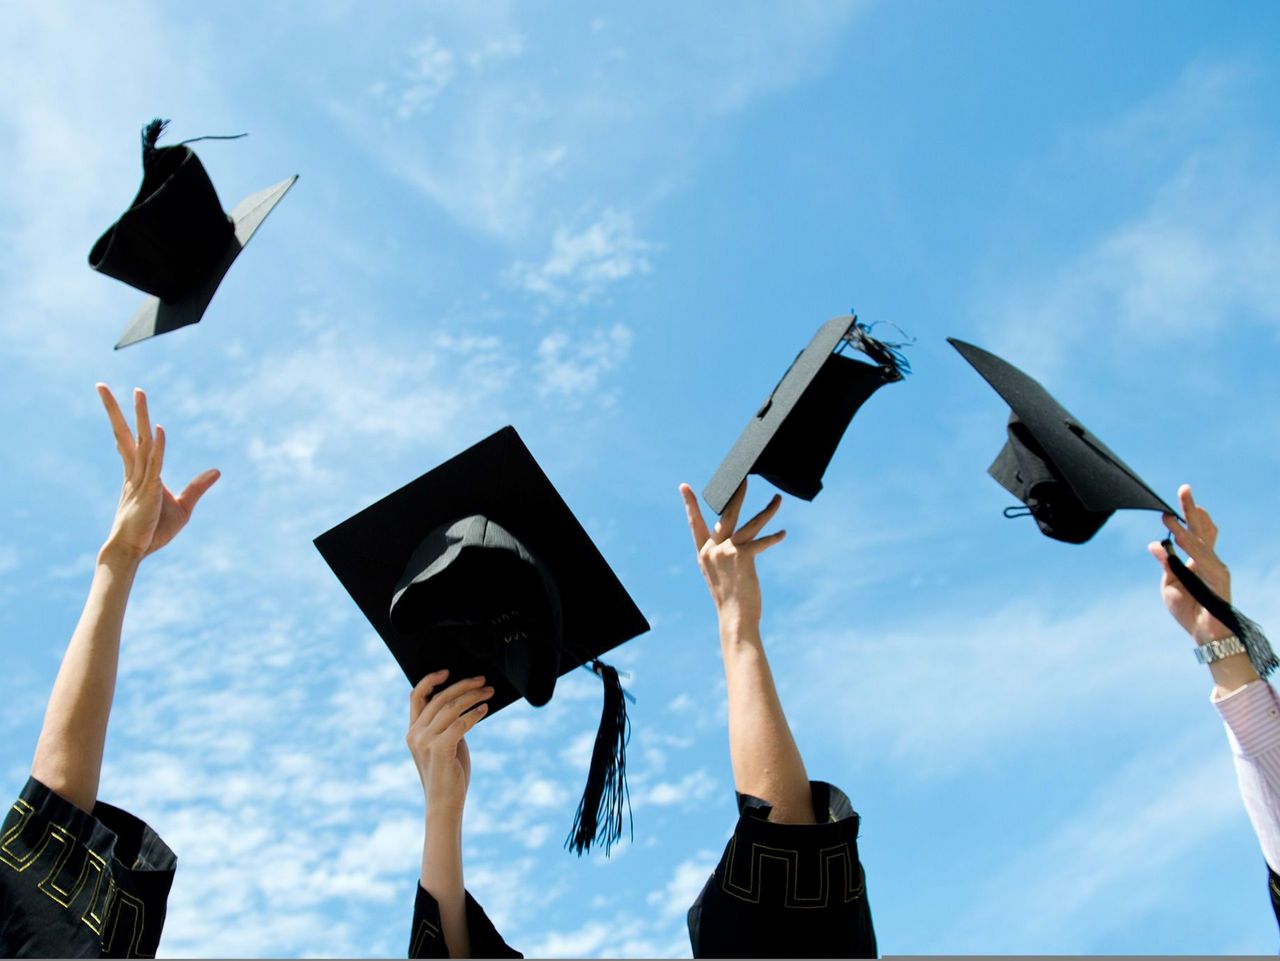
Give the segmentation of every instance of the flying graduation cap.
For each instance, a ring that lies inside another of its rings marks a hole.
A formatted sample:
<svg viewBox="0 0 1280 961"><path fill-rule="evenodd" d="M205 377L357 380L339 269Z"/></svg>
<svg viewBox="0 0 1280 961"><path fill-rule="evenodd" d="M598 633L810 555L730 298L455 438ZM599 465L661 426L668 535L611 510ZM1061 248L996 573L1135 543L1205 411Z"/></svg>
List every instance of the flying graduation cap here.
<svg viewBox="0 0 1280 961"><path fill-rule="evenodd" d="M535 707L550 701L558 677L585 665L604 682L604 706L586 786L567 845L581 855L598 841L608 850L622 835L624 811L630 809L625 779L625 748L628 735L625 696L616 670L599 659L608 651L649 629L645 618L512 427L507 426L316 538L316 547L396 658L411 684L439 669L449 668L451 681L483 674L494 689L486 718L522 697Z"/></svg>
<svg viewBox="0 0 1280 961"><path fill-rule="evenodd" d="M850 421L865 401L882 385L901 380L911 367L896 348L902 345L884 343L871 336L869 327L859 322L856 315L845 315L826 322L801 352L750 421L701 494L716 513L721 513L748 474L758 474L786 493L811 502L822 489L822 477ZM843 353L847 347L864 353L872 362L860 361Z"/></svg>
<svg viewBox="0 0 1280 961"><path fill-rule="evenodd" d="M168 121L155 119L142 132L143 183L127 211L96 241L88 257L90 267L152 295L135 313L115 347L120 348L200 321L224 276L249 240L297 179L295 175L243 199L228 217L200 160L188 146L193 140L166 147L155 146ZM195 140L235 138L203 137Z"/></svg>
<svg viewBox="0 0 1280 961"><path fill-rule="evenodd" d="M1005 517L1032 516L1045 536L1069 543L1086 543L1117 509L1146 509L1182 519L1176 510L1152 490L1137 474L1048 393L1041 384L1005 360L981 348L950 337L948 341L1011 407L1005 444L987 472L1025 506L1005 509ZM1244 644L1254 667L1264 677L1280 665L1260 627L1221 598L1178 558L1167 533L1163 540L1171 570L1188 592Z"/></svg>

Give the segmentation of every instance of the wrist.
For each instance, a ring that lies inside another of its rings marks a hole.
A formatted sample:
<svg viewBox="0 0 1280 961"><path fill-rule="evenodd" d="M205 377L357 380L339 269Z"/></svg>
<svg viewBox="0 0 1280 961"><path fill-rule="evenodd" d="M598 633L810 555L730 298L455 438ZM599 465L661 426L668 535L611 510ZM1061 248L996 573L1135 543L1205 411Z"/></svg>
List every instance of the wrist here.
<svg viewBox="0 0 1280 961"><path fill-rule="evenodd" d="M458 798L442 796L439 792L433 795L429 790L426 794L426 826L428 833L438 836L456 835L460 841L464 809L465 796Z"/></svg>
<svg viewBox="0 0 1280 961"><path fill-rule="evenodd" d="M145 556L145 552L111 535L104 543L97 554L97 564L117 570L136 570Z"/></svg>
<svg viewBox="0 0 1280 961"><path fill-rule="evenodd" d="M1233 636L1232 632L1226 627L1215 620L1210 627L1193 630L1189 632L1197 646L1202 647L1208 644L1224 640Z"/></svg>
<svg viewBox="0 0 1280 961"><path fill-rule="evenodd" d="M763 646L758 619L730 619L722 618L720 624L720 636L722 653L729 654L745 651L754 651L761 650Z"/></svg>
<svg viewBox="0 0 1280 961"><path fill-rule="evenodd" d="M735 639L758 639L760 634L760 617L758 613L744 611L735 605L725 605L717 608L719 627L722 640Z"/></svg>

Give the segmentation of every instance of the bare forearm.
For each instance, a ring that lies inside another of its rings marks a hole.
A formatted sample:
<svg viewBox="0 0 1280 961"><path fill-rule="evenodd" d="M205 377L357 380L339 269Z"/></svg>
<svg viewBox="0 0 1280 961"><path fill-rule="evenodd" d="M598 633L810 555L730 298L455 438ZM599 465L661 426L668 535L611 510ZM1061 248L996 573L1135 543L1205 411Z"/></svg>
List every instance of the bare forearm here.
<svg viewBox="0 0 1280 961"><path fill-rule="evenodd" d="M764 650L757 625L721 615L720 624L721 645L728 695L730 752L737 791L768 801L774 807L769 819L782 823L814 823L812 799L806 770L783 711Z"/></svg>
<svg viewBox="0 0 1280 961"><path fill-rule="evenodd" d="M121 632L126 605L138 566L138 559L107 546L100 552L85 607L72 636L54 684L33 759L32 776L85 811L91 810L96 800L108 724L117 673Z"/></svg>
<svg viewBox="0 0 1280 961"><path fill-rule="evenodd" d="M1212 662L1208 665L1215 685L1212 695L1216 700L1228 695L1251 682L1261 678L1252 665L1247 654L1237 654Z"/></svg>
<svg viewBox="0 0 1280 961"><path fill-rule="evenodd" d="M422 887L437 901L440 912L442 932L452 958L470 958L470 941L466 915L461 847L462 811L445 810L435 811L429 809L427 814L421 874Z"/></svg>

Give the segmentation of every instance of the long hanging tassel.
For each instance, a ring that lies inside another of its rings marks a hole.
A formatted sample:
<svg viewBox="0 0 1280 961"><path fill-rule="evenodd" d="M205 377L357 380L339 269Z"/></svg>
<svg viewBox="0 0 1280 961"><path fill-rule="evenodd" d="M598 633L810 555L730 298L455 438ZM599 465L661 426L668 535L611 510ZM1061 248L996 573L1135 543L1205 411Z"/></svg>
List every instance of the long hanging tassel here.
<svg viewBox="0 0 1280 961"><path fill-rule="evenodd" d="M1167 538L1162 543L1168 555L1170 570L1196 601L1208 610L1210 614L1230 630L1244 645L1251 663L1260 676L1268 677L1280 664L1267 638L1258 624L1245 616L1234 607L1215 594L1176 554L1171 540Z"/></svg>
<svg viewBox="0 0 1280 961"><path fill-rule="evenodd" d="M604 686L604 705L592 755L587 784L576 813L574 824L564 845L580 856L589 851L593 843L603 843L606 857L622 836L624 811L633 837L634 833L626 776L625 748L629 739L629 729L624 692L616 670L597 659L592 662L592 668L602 679Z"/></svg>

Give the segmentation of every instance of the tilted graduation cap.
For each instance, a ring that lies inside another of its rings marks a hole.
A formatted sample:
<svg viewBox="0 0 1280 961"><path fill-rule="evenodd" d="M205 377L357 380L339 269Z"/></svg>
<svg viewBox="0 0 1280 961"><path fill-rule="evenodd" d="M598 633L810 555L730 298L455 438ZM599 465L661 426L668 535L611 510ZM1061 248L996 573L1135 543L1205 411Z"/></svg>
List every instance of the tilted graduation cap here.
<svg viewBox="0 0 1280 961"><path fill-rule="evenodd" d="M865 401L882 385L900 380L911 369L896 347L871 337L868 326L861 324L855 315L845 315L826 322L794 361L750 421L701 494L716 513L721 513L748 474L758 474L788 494L811 502L822 488L822 477L850 421ZM873 363L867 363L841 353L847 347L863 352Z"/></svg>
<svg viewBox="0 0 1280 961"><path fill-rule="evenodd" d="M1007 518L1030 514L1046 536L1072 544L1088 541L1117 509L1146 509L1180 518L1177 511L1159 496L1140 477L1031 377L996 355L953 337L947 340L1011 407L1005 444L987 472L1025 506L1025 510L1005 509ZM1172 572L1194 598L1241 640L1254 666L1264 676L1280 665L1260 627L1218 596L1178 558L1167 534L1163 540Z"/></svg>
<svg viewBox="0 0 1280 961"><path fill-rule="evenodd" d="M297 179L295 175L243 199L228 217L201 162L186 143L160 148L155 144L168 122L157 119L144 128L142 139L144 181L129 208L95 243L88 257L90 267L152 295L133 316L115 349L199 322L227 271L256 231Z"/></svg>
<svg viewBox="0 0 1280 961"><path fill-rule="evenodd" d="M449 668L451 682L482 674L494 688L487 717L521 697L538 707L551 699L557 678L586 664L604 680L605 704L586 789L568 843L579 855L599 840L607 851L621 837L624 811L629 808L625 778L625 745L628 736L624 694L616 671L599 657L650 628L645 618L512 427L507 426L316 538L316 547L394 655L411 684L437 669Z"/></svg>

